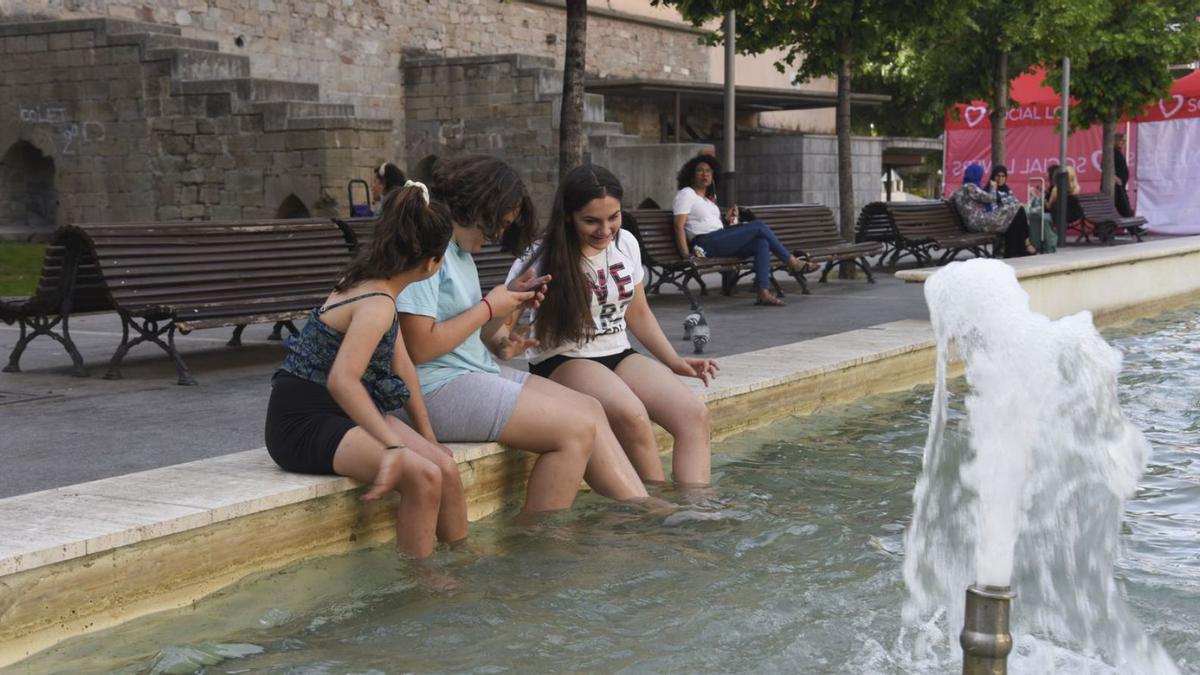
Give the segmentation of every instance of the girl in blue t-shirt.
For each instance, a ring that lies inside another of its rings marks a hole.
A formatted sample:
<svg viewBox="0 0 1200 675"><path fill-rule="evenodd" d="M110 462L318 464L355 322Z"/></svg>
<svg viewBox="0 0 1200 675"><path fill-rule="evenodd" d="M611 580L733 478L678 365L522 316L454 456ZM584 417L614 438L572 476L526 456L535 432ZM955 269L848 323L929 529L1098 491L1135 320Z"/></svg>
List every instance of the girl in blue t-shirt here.
<svg viewBox="0 0 1200 675"><path fill-rule="evenodd" d="M518 174L501 160L483 156L470 156L440 162L434 169L431 184L434 200L444 203L453 215L453 232L442 269L430 279L410 286L396 299L404 341L418 369L433 432L440 441L495 441L540 454L528 481L525 511L563 510L572 504L582 477L600 494L620 500L645 499L647 493L609 426L599 401L548 380L498 365L494 356L507 361L537 343L509 332L505 321L519 310L539 302L550 277L525 274L508 286L496 286L483 298L472 254L488 242L500 242L508 252L524 252L536 228L532 203Z"/></svg>
<svg viewBox="0 0 1200 675"><path fill-rule="evenodd" d="M396 296L409 284L426 279L439 270L451 231L450 217L443 205L430 204L424 186L415 183L386 195L373 237L349 265L322 306L314 310L300 334L288 339L286 361L273 377L265 428L266 449L282 469L302 473L343 475L373 485L363 498L376 499L394 489L403 495L397 510L396 541L400 551L422 558L432 553L436 537L446 542L464 539L468 533L465 496L456 464L448 449L436 443L428 424L415 369L404 346L394 307ZM402 406L409 412L415 429L381 412Z"/></svg>

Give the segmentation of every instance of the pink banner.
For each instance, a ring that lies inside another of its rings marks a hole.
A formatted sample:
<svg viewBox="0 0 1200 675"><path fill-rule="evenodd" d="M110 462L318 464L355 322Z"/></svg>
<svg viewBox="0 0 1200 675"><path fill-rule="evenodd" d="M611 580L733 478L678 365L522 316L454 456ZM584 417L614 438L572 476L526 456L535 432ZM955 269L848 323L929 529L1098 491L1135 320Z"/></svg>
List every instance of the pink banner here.
<svg viewBox="0 0 1200 675"><path fill-rule="evenodd" d="M1045 179L1049 166L1058 164L1059 138L1056 127L1024 125L1009 129L1006 138L1008 182L1015 195L1023 202L1027 201L1027 187L1038 178ZM948 129L946 133L945 191L948 195L961 185L965 166L976 163L984 167L985 181L991 170L991 128L976 129ZM1075 167L1083 192L1099 192L1101 175L1102 131L1098 126L1072 134L1068 140L1068 164Z"/></svg>

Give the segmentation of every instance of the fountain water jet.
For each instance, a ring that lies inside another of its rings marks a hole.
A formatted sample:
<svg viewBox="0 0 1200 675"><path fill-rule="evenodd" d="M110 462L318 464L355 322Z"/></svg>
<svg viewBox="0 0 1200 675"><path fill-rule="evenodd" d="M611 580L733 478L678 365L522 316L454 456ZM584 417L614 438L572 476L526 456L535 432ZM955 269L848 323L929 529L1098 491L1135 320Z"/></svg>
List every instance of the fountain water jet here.
<svg viewBox="0 0 1200 675"><path fill-rule="evenodd" d="M1015 628L1129 672L1175 672L1176 667L1158 644L1147 638L1125 608L1113 577L1124 501L1134 493L1149 450L1147 442L1118 409L1116 382L1122 355L1103 341L1086 311L1054 322L1029 310L1029 299L1009 265L993 259L950 264L926 281L925 293L938 343L937 381L922 474L914 491L914 517L906 538L905 581L910 593L903 612L906 622L915 625L941 608L951 626L962 625L961 592L966 586L1008 587L1023 599ZM965 398L966 417L960 424L948 425L947 363L956 354L964 363L969 390Z"/></svg>

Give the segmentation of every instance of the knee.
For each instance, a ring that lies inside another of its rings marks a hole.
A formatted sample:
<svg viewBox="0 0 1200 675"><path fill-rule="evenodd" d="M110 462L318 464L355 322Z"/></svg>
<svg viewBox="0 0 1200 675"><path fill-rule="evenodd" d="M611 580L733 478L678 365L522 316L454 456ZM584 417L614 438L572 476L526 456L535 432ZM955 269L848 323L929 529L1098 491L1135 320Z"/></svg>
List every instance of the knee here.
<svg viewBox="0 0 1200 675"><path fill-rule="evenodd" d="M453 456L451 451L446 446L438 444L439 453L437 461L437 465L441 479L441 484L444 489L457 488L461 490L462 485L461 478L457 463Z"/></svg>
<svg viewBox="0 0 1200 675"><path fill-rule="evenodd" d="M650 430L650 418L644 405L636 399L608 412L607 418L614 427L619 427L624 430L636 432L645 432Z"/></svg>
<svg viewBox="0 0 1200 675"><path fill-rule="evenodd" d="M590 447L600 431L600 425L608 424L604 408L597 399L586 395L578 401L576 407L578 413L572 428L578 439Z"/></svg>
<svg viewBox="0 0 1200 675"><path fill-rule="evenodd" d="M709 411L706 404L702 400L694 396L688 398L687 408L685 413L690 425L694 428L702 430L707 435L710 431L711 425Z"/></svg>
<svg viewBox="0 0 1200 675"><path fill-rule="evenodd" d="M417 457L418 461L409 468L407 479L404 483L402 493L403 499L413 499L428 503L437 503L440 499L442 484L442 472L438 465L421 457Z"/></svg>

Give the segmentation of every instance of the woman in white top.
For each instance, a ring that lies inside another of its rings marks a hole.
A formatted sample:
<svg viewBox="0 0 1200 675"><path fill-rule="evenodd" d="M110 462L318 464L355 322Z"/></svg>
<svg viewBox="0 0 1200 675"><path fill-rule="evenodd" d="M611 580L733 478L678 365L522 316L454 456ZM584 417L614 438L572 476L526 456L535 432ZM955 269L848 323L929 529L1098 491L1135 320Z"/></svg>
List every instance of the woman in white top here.
<svg viewBox="0 0 1200 675"><path fill-rule="evenodd" d="M732 207L727 215L728 227L722 222L720 210L715 201L715 178L720 168L714 157L702 154L688 161L677 175L678 192L673 203L674 226L678 250L684 258L692 257L694 250L697 255L713 257L754 257L754 283L757 290L757 305L780 306L786 304L771 292L770 287L772 254L798 274L814 271L820 267L795 256L784 247L767 224L758 220L738 224L738 208Z"/></svg>
<svg viewBox="0 0 1200 675"><path fill-rule="evenodd" d="M705 404L671 373L707 381L716 376L718 364L710 359L681 358L664 335L647 302L642 282L644 276L638 244L629 233L621 234L621 185L614 175L602 167L586 165L573 169L560 184L544 238L514 264L509 277L512 281L532 272L554 278L532 323L537 343L527 352L531 372L598 399L619 441L643 480L659 482L666 480L650 420L662 425L674 438L673 479L681 485L707 485L711 474L710 426ZM630 347L629 330L658 360L649 359Z"/></svg>

